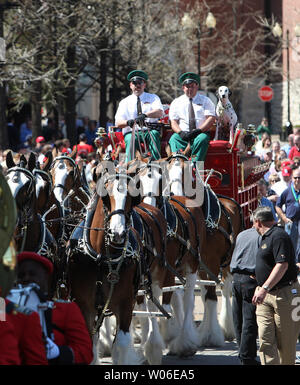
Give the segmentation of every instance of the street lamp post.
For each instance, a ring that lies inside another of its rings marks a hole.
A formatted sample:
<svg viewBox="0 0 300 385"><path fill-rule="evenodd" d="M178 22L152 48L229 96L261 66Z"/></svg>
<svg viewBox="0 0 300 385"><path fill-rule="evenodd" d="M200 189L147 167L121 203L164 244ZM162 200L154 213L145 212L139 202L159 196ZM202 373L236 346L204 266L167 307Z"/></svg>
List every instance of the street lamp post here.
<svg viewBox="0 0 300 385"><path fill-rule="evenodd" d="M289 53L289 31L287 28L286 35L286 41L287 59L287 101L288 99L287 110L288 122L289 124L291 122L290 117L290 72Z"/></svg>
<svg viewBox="0 0 300 385"><path fill-rule="evenodd" d="M287 65L287 122L285 126L286 127L284 132L282 132L282 137L284 138L288 135L287 131L291 125L290 118L290 78L289 57L289 31L287 28L286 33L286 45ZM280 38L282 37L282 29L278 22L277 21L272 29L272 32L275 37Z"/></svg>
<svg viewBox="0 0 300 385"><path fill-rule="evenodd" d="M291 129L292 126L290 112L290 32L288 28L286 31L286 47L285 45L287 59L286 64L287 62L287 117L286 130ZM282 36L282 30L278 22L277 24L277 21L272 29L272 32L275 37L281 38ZM300 24L297 24L294 30L296 38L300 37Z"/></svg>
<svg viewBox="0 0 300 385"><path fill-rule="evenodd" d="M202 31L200 22L197 24L192 20L188 13L185 13L182 19L182 25L186 28L193 30L196 30L197 46L197 67L199 78L200 78L199 89L201 89L201 46L200 42L202 37L205 36L211 36L213 30L215 29L216 25L216 20L212 12L209 12L206 18L205 23L206 26L208 30L204 32Z"/></svg>

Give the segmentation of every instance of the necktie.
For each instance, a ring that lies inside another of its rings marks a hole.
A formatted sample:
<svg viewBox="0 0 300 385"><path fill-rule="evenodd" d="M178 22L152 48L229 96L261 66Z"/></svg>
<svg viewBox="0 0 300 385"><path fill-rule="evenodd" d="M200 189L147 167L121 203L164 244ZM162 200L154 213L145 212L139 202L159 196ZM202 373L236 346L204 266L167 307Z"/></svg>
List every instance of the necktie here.
<svg viewBox="0 0 300 385"><path fill-rule="evenodd" d="M196 129L196 125L195 116L193 105L193 100L192 98L188 99L190 100L188 114L189 112L189 130L191 131L195 129Z"/></svg>
<svg viewBox="0 0 300 385"><path fill-rule="evenodd" d="M142 110L140 98L138 95L137 100L137 113L138 115L142 114Z"/></svg>

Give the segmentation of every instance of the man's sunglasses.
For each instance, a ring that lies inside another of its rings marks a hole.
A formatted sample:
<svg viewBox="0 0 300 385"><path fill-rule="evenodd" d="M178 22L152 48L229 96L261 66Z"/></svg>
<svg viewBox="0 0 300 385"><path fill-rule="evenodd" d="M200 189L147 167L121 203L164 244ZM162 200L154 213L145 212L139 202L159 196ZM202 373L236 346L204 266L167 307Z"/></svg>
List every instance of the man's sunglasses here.
<svg viewBox="0 0 300 385"><path fill-rule="evenodd" d="M295 180L300 179L300 177L293 177L293 179L297 179Z"/></svg>
<svg viewBox="0 0 300 385"><path fill-rule="evenodd" d="M140 85L144 84L144 81L142 80L135 80L131 82L135 85Z"/></svg>

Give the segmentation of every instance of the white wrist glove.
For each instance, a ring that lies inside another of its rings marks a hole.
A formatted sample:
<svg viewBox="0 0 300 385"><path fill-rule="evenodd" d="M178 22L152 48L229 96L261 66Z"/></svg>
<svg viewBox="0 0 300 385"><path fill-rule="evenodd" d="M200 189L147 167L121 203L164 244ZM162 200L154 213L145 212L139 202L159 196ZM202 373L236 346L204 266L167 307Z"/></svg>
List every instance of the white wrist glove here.
<svg viewBox="0 0 300 385"><path fill-rule="evenodd" d="M48 336L47 338L46 347L47 357L48 361L49 359L53 359L59 356L60 352L58 347Z"/></svg>

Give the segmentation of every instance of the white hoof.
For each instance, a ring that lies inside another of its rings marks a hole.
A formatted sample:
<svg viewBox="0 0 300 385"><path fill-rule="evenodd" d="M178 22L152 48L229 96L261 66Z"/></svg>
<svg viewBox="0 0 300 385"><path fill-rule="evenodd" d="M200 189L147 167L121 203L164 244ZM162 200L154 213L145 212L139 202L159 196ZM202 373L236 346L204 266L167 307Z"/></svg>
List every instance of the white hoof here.
<svg viewBox="0 0 300 385"><path fill-rule="evenodd" d="M198 328L198 347L219 347L224 346L225 341L224 340L224 336L221 328L218 322L217 315L217 302L209 299L205 301L204 314L203 320Z"/></svg>
<svg viewBox="0 0 300 385"><path fill-rule="evenodd" d="M122 331L118 331L117 335L112 348L112 361L113 365L140 365L143 363L144 359L134 348L132 344L131 339L130 333L125 333Z"/></svg>

